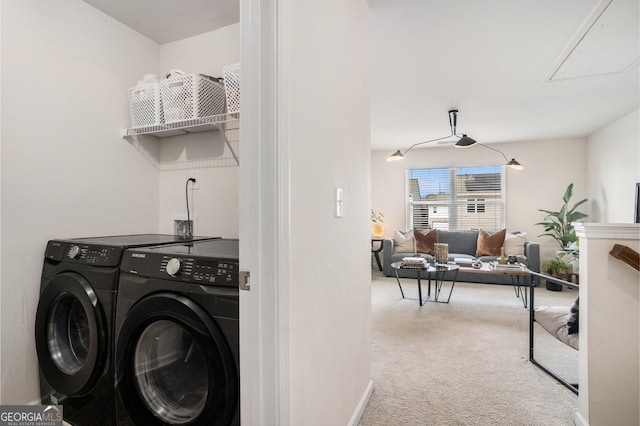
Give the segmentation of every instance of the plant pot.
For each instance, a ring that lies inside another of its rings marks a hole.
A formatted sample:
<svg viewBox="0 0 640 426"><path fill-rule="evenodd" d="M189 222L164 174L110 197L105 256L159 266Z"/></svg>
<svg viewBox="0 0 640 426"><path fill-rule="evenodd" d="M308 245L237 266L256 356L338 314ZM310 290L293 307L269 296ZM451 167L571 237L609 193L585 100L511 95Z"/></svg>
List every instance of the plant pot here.
<svg viewBox="0 0 640 426"><path fill-rule="evenodd" d="M552 291L561 291L563 290L563 286L559 284L553 283L549 281L546 281L546 289Z"/></svg>
<svg viewBox="0 0 640 426"><path fill-rule="evenodd" d="M554 291L562 291L564 286L560 284L555 283L548 281L546 281L546 286L547 290ZM561 276L551 275L552 277L560 279L565 281L569 281L569 277L567 276Z"/></svg>

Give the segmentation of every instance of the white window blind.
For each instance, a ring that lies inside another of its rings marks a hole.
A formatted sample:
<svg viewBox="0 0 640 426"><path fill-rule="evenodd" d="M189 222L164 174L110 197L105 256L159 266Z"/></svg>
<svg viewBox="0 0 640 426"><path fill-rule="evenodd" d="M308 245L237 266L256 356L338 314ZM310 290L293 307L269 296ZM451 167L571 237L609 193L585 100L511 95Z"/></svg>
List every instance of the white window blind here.
<svg viewBox="0 0 640 426"><path fill-rule="evenodd" d="M407 171L407 216L408 228L416 228L422 230L438 229L456 231L460 230L481 229L488 231L497 231L505 227L505 215L504 166L479 166L470 167L423 169L411 169Z"/></svg>

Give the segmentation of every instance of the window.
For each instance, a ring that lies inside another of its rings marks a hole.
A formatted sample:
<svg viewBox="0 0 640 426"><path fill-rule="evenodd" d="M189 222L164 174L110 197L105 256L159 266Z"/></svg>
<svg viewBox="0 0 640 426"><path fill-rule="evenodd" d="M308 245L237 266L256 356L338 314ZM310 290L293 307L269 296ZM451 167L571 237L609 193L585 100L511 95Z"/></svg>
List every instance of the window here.
<svg viewBox="0 0 640 426"><path fill-rule="evenodd" d="M467 213L485 213L485 208L484 199L477 199L471 198L467 200Z"/></svg>
<svg viewBox="0 0 640 426"><path fill-rule="evenodd" d="M504 166L479 166L469 167L425 169L411 169L407 171L407 215L408 229L417 228L421 230L436 229L455 231L461 230L478 229L489 231L496 231L505 228L505 219Z"/></svg>

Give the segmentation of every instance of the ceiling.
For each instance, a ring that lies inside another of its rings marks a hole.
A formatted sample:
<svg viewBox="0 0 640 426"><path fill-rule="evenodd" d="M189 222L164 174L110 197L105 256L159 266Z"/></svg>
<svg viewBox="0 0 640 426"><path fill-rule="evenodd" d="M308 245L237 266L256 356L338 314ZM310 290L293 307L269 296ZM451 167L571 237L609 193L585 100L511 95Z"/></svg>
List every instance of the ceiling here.
<svg viewBox="0 0 640 426"><path fill-rule="evenodd" d="M168 43L208 32L239 22L239 0L184 0L180 1L170 0L83 0L86 2L129 27L155 41L160 44Z"/></svg>
<svg viewBox="0 0 640 426"><path fill-rule="evenodd" d="M368 0L370 8L370 54L371 148L390 150L407 148L415 143L450 135L448 109L459 109L457 131L466 134L483 143L527 141L584 137L638 108L640 104L639 2L635 0L538 0L534 1L490 0ZM239 21L239 0L189 0L184 2L149 0L84 0L102 11L161 44L207 32Z"/></svg>

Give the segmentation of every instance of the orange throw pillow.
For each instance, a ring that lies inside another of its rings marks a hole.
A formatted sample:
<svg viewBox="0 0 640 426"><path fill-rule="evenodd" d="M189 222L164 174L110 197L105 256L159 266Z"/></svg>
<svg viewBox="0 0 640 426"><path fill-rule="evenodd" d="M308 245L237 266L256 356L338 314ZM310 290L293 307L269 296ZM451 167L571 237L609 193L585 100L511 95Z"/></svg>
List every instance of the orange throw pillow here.
<svg viewBox="0 0 640 426"><path fill-rule="evenodd" d="M506 232L506 228L491 235L486 232L487 231L480 230L478 236L476 257L485 256L500 256L501 252L501 246L502 248L504 243Z"/></svg>
<svg viewBox="0 0 640 426"><path fill-rule="evenodd" d="M438 237L436 229L430 230L427 234L423 234L420 230L414 228L414 237L416 241L416 249L417 253L428 254L434 254L434 244L438 242Z"/></svg>

